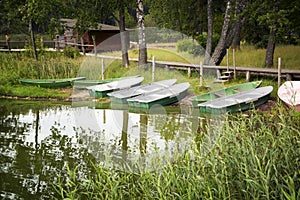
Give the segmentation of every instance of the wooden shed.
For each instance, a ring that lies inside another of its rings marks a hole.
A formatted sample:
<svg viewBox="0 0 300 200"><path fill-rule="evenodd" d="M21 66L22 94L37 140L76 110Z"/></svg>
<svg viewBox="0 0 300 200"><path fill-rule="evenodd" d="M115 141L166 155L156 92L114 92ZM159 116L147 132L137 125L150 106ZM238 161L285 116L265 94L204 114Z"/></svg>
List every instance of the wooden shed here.
<svg viewBox="0 0 300 200"><path fill-rule="evenodd" d="M62 43L68 44L72 44L73 43L78 44L81 49L81 44L83 41L86 50L90 51L94 49L93 44L93 35L95 38L96 45L97 47L97 51L110 51L121 50L121 41L119 27L105 24L100 24L102 23L97 24L97 28L91 29L90 29L85 33L83 34L82 38L79 38L78 33L74 32L73 30L76 24L76 20L74 19L60 19L60 20L64 25L64 35L60 35L58 39L58 40L63 41Z"/></svg>

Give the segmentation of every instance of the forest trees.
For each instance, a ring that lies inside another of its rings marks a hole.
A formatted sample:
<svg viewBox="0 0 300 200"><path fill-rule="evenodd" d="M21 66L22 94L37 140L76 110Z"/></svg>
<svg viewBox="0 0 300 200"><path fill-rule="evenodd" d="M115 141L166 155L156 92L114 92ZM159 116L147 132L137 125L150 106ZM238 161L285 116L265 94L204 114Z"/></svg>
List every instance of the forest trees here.
<svg viewBox="0 0 300 200"><path fill-rule="evenodd" d="M128 62L126 50L128 41L124 42L127 37L123 37L123 33L126 27L125 20L130 19L131 28L145 29L144 22L145 18L152 20L150 25L175 30L194 39L201 38L198 36L207 36L205 63L216 64L220 64L225 54L227 48L232 47L238 49L241 40L260 48L266 48L266 66L272 66L275 44L299 44L300 32L300 1L296 0L188 0L184 1L178 0L132 0L128 1L120 0L69 0L65 1L51 0L41 0L37 1L31 0L23 0L19 1L13 0L2 0L0 6L1 9L0 18L1 25L0 30L1 34L14 33L28 33L28 27L31 27L32 39L34 39L34 31L38 31L41 33L53 33L58 26L57 23L59 18L72 18L77 20L76 28L78 32L83 32L97 23L108 23L112 25L119 25L124 44L122 49L123 61L123 65L128 66ZM141 43L141 55L140 59L146 62L147 55L146 43ZM219 37L218 46L212 45L212 38L216 38L215 35Z"/></svg>
<svg viewBox="0 0 300 200"><path fill-rule="evenodd" d="M275 48L275 43L289 43L293 44L295 42L291 38L295 35L299 41L300 30L299 22L300 18L299 14L300 8L300 2L293 0L257 0L251 2L247 11L248 20L246 20L247 25L245 35L246 39L260 47L266 48L265 66L273 66L273 59ZM283 41L287 39L289 41Z"/></svg>

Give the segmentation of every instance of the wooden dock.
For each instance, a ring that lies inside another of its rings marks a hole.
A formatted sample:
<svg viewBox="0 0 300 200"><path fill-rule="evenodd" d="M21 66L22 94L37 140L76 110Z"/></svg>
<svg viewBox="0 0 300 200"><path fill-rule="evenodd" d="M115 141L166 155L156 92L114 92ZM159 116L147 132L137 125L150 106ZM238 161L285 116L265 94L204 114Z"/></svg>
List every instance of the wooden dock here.
<svg viewBox="0 0 300 200"><path fill-rule="evenodd" d="M238 73L242 73L246 74L246 79L250 80L250 76L253 75L265 76L270 77L277 77L278 75L278 69L274 68L258 68L250 67L238 66L234 68L235 67L229 66L230 67L224 66L217 66L203 65L203 69L215 70L219 70L221 73L225 72L229 69L232 73L235 69L237 74ZM191 64L187 63L172 62L160 61L155 61L155 65L158 67L163 67L169 69L173 69L184 70L188 72L188 76L190 77L192 71L200 71L200 65ZM300 70L281 69L281 77L283 77L289 79L297 78L298 80L300 77ZM122 59L121 57L98 55L97 56L97 57L105 59ZM130 61L138 62L138 59L130 59ZM148 64L154 62L151 60L147 60ZM88 56L96 56L93 54L85 54Z"/></svg>
<svg viewBox="0 0 300 200"><path fill-rule="evenodd" d="M252 75L256 75L270 77L278 77L278 69L274 68L256 68L252 67L236 66L235 68L232 66L226 67L228 66L217 66L203 65L203 69L215 70L219 70L220 74L222 74L222 72L230 71L234 71L235 70L237 74L240 73L246 74L246 78L249 82L251 74ZM192 72L195 71L200 71L200 65L186 63L174 62L159 61L155 61L155 65L158 67L163 67L169 69L174 69L183 70L187 71L189 77L190 77ZM300 79L300 70L281 69L281 77L290 80L297 78L295 79ZM97 57L105 59L122 59L121 57L109 56L99 55L98 53ZM10 52L20 52L25 51L25 49L11 49ZM0 49L0 52L9 52L9 50L7 49ZM84 55L89 56L95 56L95 54L91 53L87 53ZM137 61L139 60L135 58L131 58L130 61L138 62ZM57 51L54 49L49 47L48 51ZM154 61L152 60L148 60L147 63L151 63Z"/></svg>

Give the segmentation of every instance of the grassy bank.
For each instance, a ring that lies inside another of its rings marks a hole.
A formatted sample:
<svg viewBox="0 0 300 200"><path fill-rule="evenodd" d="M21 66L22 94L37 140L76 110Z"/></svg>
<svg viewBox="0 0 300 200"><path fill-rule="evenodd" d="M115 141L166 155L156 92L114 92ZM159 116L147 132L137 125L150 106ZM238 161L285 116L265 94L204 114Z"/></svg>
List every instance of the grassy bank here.
<svg viewBox="0 0 300 200"><path fill-rule="evenodd" d="M39 61L35 61L32 57L32 52L14 53L0 53L0 68L1 72L0 81L0 96L29 96L46 98L50 97L65 98L70 95L71 91L61 90L46 90L41 88L20 86L17 80L20 78L31 78L35 79L40 78L64 78L69 77L84 76L90 79L101 79L101 60L90 57L78 56L78 52L68 49L62 53L41 51L39 54ZM185 52L176 52L175 46L162 49L152 45L148 50L148 60L155 56L156 60L163 61L194 63L198 64L201 58L189 55ZM142 72L138 70L136 62L131 62L131 66L127 68L122 67L120 60L113 60L105 59L105 78L109 78L120 77L126 75L134 75L139 74L147 77L145 82L151 82L151 70ZM236 52L236 66L263 67L265 50L255 48L251 46L243 45L240 51ZM300 60L299 56L300 50L300 46L277 46L275 53L274 65L276 68L278 55L282 57L282 67L288 69L300 69ZM181 82L186 81L190 82L192 92L199 93L207 91L206 89L197 87L199 86L198 74L194 74L193 78L187 78L186 72L165 71L157 68L156 73L156 80L160 80L165 78L176 78ZM245 81L245 77L239 75L237 80L225 84L225 86L240 83ZM277 88L275 79L265 79L263 83L274 86L274 92ZM138 51L132 49L129 53L130 58L138 58ZM232 65L232 51L229 51L229 64ZM224 59L221 65L226 65L226 59ZM255 80L262 78L254 77ZM110 55L115 55L113 51Z"/></svg>
<svg viewBox="0 0 300 200"><path fill-rule="evenodd" d="M250 112L247 116L243 115L229 116L220 132L215 146L207 153L203 153L206 146L202 146L201 138L208 133L204 131L195 137L200 138L194 148L192 153L188 153L180 159L158 171L140 173L140 174L124 172L112 169L107 169L100 166L95 167L97 174L81 174L74 169L70 169L68 177L63 177L56 186L58 199L114 199L250 199L300 199L300 145L299 141L300 135L300 115L279 105L269 113Z"/></svg>
<svg viewBox="0 0 300 200"><path fill-rule="evenodd" d="M21 78L38 79L57 78L76 77L82 61L83 57L79 57L75 59L69 57L62 53L54 52L40 52L39 57L39 62L33 59L30 52L25 52L21 53L0 53L0 69L1 73L0 80L0 95L5 96L37 97L48 98L66 98L70 94L64 90L57 89L53 90L36 87L31 87L23 86L18 83L18 79Z"/></svg>

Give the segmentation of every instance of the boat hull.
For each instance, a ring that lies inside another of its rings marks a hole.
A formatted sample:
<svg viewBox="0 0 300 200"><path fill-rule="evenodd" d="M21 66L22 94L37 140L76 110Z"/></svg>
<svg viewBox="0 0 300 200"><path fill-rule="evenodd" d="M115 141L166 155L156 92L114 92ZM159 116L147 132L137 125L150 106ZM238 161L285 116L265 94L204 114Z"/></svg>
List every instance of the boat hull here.
<svg viewBox="0 0 300 200"><path fill-rule="evenodd" d="M187 91L183 91L185 92L181 92L178 96L172 97L171 98L169 97L158 100L151 102L148 103L144 102L132 101L128 102L128 105L131 107L139 108L144 109L149 109L154 106L157 105L164 106L172 104L177 102L181 100L187 95Z"/></svg>
<svg viewBox="0 0 300 200"><path fill-rule="evenodd" d="M86 78L84 77L77 77L75 78L57 79L19 79L19 81L22 85L31 86L36 86L44 88L60 88L71 87L73 82L79 80L83 80Z"/></svg>
<svg viewBox="0 0 300 200"><path fill-rule="evenodd" d="M288 81L286 82L278 88L278 92L277 93L279 98L290 108L294 109L298 112L300 112L300 81Z"/></svg>
<svg viewBox="0 0 300 200"><path fill-rule="evenodd" d="M96 98L103 98L108 96L108 92L109 93L123 89L137 86L141 84L144 79L143 77L133 77L135 78L131 78L123 79L118 81L114 81L109 83L98 85L87 87L88 91L90 96Z"/></svg>
<svg viewBox="0 0 300 200"><path fill-rule="evenodd" d="M140 95L136 97L128 99L128 103L129 107L133 107L137 108L148 109L156 105L164 106L172 104L177 102L184 98L187 94L188 90L190 86L188 83L183 83L179 84L173 85L167 89L165 89L155 92L143 95Z"/></svg>
<svg viewBox="0 0 300 200"><path fill-rule="evenodd" d="M191 96L190 100L192 103L193 107L198 107L199 102L200 103L203 103L207 101L216 99L222 97L231 95L257 88L261 83L263 81L254 81L252 82L246 83L233 86L219 90L210 92L192 97Z"/></svg>
<svg viewBox="0 0 300 200"><path fill-rule="evenodd" d="M228 96L213 100L202 103L198 105L200 110L200 112L205 113L216 114L231 113L248 110L252 108L254 108L263 104L268 100L273 89L272 85L266 87L260 88L242 92L241 93Z"/></svg>
<svg viewBox="0 0 300 200"><path fill-rule="evenodd" d="M123 79L136 77L138 76L130 76L126 77L114 78L109 79L99 80L82 80L74 81L73 83L73 87L76 89L87 89L87 87L101 84L109 83L115 81L121 80Z"/></svg>
<svg viewBox="0 0 300 200"><path fill-rule="evenodd" d="M175 79L167 79L169 80L165 80L154 82L147 84L130 88L131 89L126 89L118 91L111 93L107 94L110 96L110 100L112 103L127 104L127 99L135 97L141 95L143 95L154 92L164 89L166 89L175 84L177 80Z"/></svg>

